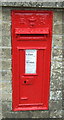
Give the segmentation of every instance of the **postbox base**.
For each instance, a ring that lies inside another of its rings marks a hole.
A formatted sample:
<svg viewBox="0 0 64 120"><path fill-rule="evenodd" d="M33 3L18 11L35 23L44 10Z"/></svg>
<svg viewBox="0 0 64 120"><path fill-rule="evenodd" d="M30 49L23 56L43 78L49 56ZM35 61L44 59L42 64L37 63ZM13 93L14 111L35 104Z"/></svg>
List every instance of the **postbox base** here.
<svg viewBox="0 0 64 120"><path fill-rule="evenodd" d="M11 110L14 111L24 111L37 110L48 110L48 108L46 107L37 107L25 108L17 107L19 108L15 108Z"/></svg>

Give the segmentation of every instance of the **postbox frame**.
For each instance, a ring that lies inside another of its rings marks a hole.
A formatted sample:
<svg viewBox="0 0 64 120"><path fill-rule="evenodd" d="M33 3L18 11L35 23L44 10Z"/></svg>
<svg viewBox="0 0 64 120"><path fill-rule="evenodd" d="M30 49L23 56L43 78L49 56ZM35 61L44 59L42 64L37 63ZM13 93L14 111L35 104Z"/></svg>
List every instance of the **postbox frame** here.
<svg viewBox="0 0 64 120"><path fill-rule="evenodd" d="M52 26L51 24L50 35L50 42L49 47L50 49L48 49L50 53L48 56L50 59L49 58L50 61L48 65L48 70L49 68L48 74L49 76L48 77L49 79L47 81L47 85L45 80L46 88L47 90L48 88L47 96L44 101L45 101L45 106L38 108L40 107L28 107L30 108L26 107L23 108L21 104L19 104L19 98L18 100L19 96L19 82L18 80L16 84L15 78L16 80L15 75L15 71L18 70L16 73L17 73L18 78L16 79L19 79L18 72L19 74L19 68L18 67L20 66L16 66L17 63L18 65L19 59L18 60L19 57L18 50L27 49L43 49L45 53L46 51L45 52L46 48L47 47L41 47L43 48L39 47L35 48L37 47L26 47L22 46L24 47L18 47L17 45L17 51L15 49L16 42L15 44L14 40L16 39L15 36L15 32L13 32L14 26L14 24L12 27L12 110L14 111L18 111L33 110L48 110L49 104L48 105L49 101L50 91L49 93L50 89L50 72L51 58L51 48L52 46L51 47L52 41ZM48 11L44 10L46 11L39 10L41 11L37 10L29 10L31 11L27 10L12 10L11 19L12 17L12 23L13 25L14 23L14 17L13 17L15 13L25 13L23 12L30 13L47 13L51 14L51 23L52 25L53 13L52 11ZM31 37L29 37L29 40L26 36L25 39L25 41L28 40L30 41L31 39ZM37 73L35 74L27 74L31 76L32 75L37 75ZM38 36L37 38L35 38L37 37L33 38L33 40L38 39L39 40ZM41 40L44 40L44 37L41 37ZM17 41L21 41L21 37L20 39L17 39ZM47 40L46 36L45 38L45 42ZM17 55L17 61L14 59L16 59L16 55ZM15 69L15 65L16 67L16 70L13 69ZM14 52L16 51L16 53ZM16 98L17 96L17 100ZM17 31L16 32L17 34ZM46 61L45 62L46 64ZM45 75L44 76L45 78Z"/></svg>

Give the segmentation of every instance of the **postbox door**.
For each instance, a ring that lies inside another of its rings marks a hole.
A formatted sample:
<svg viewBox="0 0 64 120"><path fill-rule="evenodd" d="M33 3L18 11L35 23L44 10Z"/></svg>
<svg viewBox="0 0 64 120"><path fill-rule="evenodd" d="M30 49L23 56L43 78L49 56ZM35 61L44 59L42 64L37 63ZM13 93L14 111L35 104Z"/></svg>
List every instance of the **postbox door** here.
<svg viewBox="0 0 64 120"><path fill-rule="evenodd" d="M23 50L22 49L18 52L20 52L19 57L20 60L19 61L20 65L19 63L20 75L20 91L19 89L20 95L20 103L25 105L26 104L32 105L30 104L37 105L42 105L43 103L43 92L44 94L43 89L43 85L44 77L43 79L44 71L44 55L43 57L44 53L43 54L44 50L40 49L42 50L35 49L31 49Z"/></svg>

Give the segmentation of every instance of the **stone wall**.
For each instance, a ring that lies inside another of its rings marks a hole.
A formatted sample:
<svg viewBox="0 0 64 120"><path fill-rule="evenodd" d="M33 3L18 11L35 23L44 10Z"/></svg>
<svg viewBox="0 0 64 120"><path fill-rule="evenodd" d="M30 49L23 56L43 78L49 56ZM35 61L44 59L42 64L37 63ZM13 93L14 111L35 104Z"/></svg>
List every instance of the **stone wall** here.
<svg viewBox="0 0 64 120"><path fill-rule="evenodd" d="M53 0L55 1L51 0L26 0L28 1L24 0L19 0L19 2L62 2L64 0ZM18 2L18 0L0 0L2 2Z"/></svg>
<svg viewBox="0 0 64 120"><path fill-rule="evenodd" d="M64 69L62 66L63 66L64 62L62 64L64 49L62 45L63 39L64 38L63 31L64 30L62 26L63 24L64 26L63 20L62 18L64 17L63 14L64 14L63 9L45 8L41 8L23 7L13 7L11 6L5 7L5 5L3 5L2 10L2 44L0 44L0 49L2 49L1 55L0 59L2 63L2 70L0 70L0 72L2 75L2 118L62 118L63 109L62 106L64 103L62 96L62 93L64 93L63 86L64 88L63 82L64 84L64 81L62 81L64 78L62 73L62 68ZM41 111L27 111L13 112L12 109L12 74L11 57L11 52L12 48L11 41L11 10L14 10L12 9L19 10L32 10L38 9L47 10L53 10L54 13L53 18L53 30L52 47L52 52L51 65L51 69L50 86L50 95L49 106L49 110ZM1 11L0 13L1 15Z"/></svg>
<svg viewBox="0 0 64 120"><path fill-rule="evenodd" d="M1 55L2 51L2 46L1 48L2 44L2 7L0 7L0 118L2 118L2 73L1 75L2 67L2 59Z"/></svg>
<svg viewBox="0 0 64 120"><path fill-rule="evenodd" d="M64 12L63 10L62 19L62 30L63 34L62 41L62 52L63 56L62 61L62 98L63 98L62 102L63 114L63 119L64 117Z"/></svg>

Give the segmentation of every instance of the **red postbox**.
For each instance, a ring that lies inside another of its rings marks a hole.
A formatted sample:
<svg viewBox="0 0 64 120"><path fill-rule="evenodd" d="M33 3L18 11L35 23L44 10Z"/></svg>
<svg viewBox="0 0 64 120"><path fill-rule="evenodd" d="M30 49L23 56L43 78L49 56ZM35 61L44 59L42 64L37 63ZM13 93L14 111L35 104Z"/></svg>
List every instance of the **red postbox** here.
<svg viewBox="0 0 64 120"><path fill-rule="evenodd" d="M12 13L12 107L14 111L29 110L46 110L48 109L49 97L50 79L50 71L51 55L51 51L52 33L52 18L53 14L52 11L41 11L35 10L35 11L17 10L13 10Z"/></svg>

